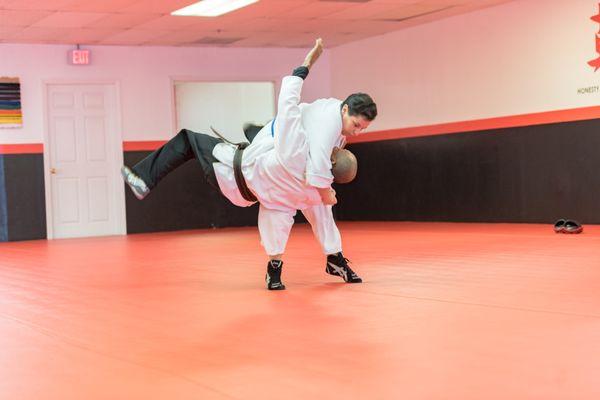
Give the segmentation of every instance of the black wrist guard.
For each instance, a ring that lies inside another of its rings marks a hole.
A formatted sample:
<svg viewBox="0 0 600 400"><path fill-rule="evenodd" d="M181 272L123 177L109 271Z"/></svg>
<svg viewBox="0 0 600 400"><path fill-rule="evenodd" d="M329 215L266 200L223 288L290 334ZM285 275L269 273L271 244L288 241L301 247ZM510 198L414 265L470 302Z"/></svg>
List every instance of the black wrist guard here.
<svg viewBox="0 0 600 400"><path fill-rule="evenodd" d="M309 72L309 71L308 67L302 66L295 68L292 75L295 76L301 77L304 80L308 76Z"/></svg>

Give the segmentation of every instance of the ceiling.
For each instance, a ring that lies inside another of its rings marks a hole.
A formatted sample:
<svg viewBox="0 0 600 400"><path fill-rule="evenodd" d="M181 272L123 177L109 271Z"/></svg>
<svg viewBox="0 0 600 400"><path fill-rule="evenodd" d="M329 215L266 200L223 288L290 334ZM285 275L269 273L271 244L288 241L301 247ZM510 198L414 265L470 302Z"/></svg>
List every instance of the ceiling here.
<svg viewBox="0 0 600 400"><path fill-rule="evenodd" d="M170 12L197 2L194 0L0 0L0 43L23 43L142 46L212 46L235 47L311 47L316 37L322 37L328 48L420 24L507 2L512 0L263 0L242 9L217 17L193 17L171 16Z"/></svg>

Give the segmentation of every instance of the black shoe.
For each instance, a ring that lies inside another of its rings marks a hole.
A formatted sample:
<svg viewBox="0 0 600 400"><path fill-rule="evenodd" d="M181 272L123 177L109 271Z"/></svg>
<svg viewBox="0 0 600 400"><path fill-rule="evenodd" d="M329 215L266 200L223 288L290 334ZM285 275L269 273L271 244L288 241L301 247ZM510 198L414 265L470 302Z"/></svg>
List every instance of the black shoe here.
<svg viewBox="0 0 600 400"><path fill-rule="evenodd" d="M284 290L285 288L284 284L281 281L281 275L283 263L281 260L270 260L267 265L267 269L266 280L267 289L272 290Z"/></svg>
<svg viewBox="0 0 600 400"><path fill-rule="evenodd" d="M243 131L249 143L252 143L253 140L263 127L262 125L258 125L253 123L245 123L243 126Z"/></svg>
<svg viewBox="0 0 600 400"><path fill-rule="evenodd" d="M326 272L331 275L338 276L342 277L346 283L361 283L362 279L350 268L348 264L349 260L343 256L341 252L334 255L330 255L327 257Z"/></svg>
<svg viewBox="0 0 600 400"><path fill-rule="evenodd" d="M582 232L583 231L583 227L579 222L572 220L567 220L564 225L564 233L571 234L578 234Z"/></svg>
<svg viewBox="0 0 600 400"><path fill-rule="evenodd" d="M564 233L565 225L566 221L565 219L561 219L557 221L556 221L554 225L554 229L555 233Z"/></svg>

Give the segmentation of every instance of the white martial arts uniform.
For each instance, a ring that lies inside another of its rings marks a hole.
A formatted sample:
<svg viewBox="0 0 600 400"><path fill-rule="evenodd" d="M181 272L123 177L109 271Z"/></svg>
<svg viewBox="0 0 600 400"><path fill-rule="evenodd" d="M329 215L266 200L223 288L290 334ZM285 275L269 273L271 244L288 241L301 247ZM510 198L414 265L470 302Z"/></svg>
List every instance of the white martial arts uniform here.
<svg viewBox="0 0 600 400"><path fill-rule="evenodd" d="M331 161L330 157L334 147L343 147L346 141L341 132L342 128L341 107L342 101L334 98L316 100L312 103L302 103L298 106L300 110L302 125L308 140L309 151L306 166L306 182L311 186L323 188L329 187L333 180ZM300 209L310 224L324 254L334 254L342 251L341 236L333 217L332 206L321 203ZM272 120L261 129L244 153L244 160L255 158L261 153L265 153L274 147L274 137L279 130L278 126L272 127ZM260 233L268 230L277 233L280 244L277 248L285 247L293 222L294 210L292 214L281 215L268 222L264 215L268 214L261 209L259 216L259 229L262 221L264 227ZM232 203L242 206L248 206L253 204L244 200L234 185L235 179L230 177L231 195L237 200ZM215 158L220 159L215 152Z"/></svg>
<svg viewBox="0 0 600 400"><path fill-rule="evenodd" d="M326 221L331 210L322 205L322 200L316 188L306 183L306 172L309 155L309 146L303 125L299 102L303 81L301 77L289 76L283 79L278 104L278 113L274 128L277 133L274 138L256 139L244 152L242 169L247 185L260 202L258 225L262 243L268 255L282 254L285 249L296 211L312 209L305 213L310 223L320 219ZM212 154L221 162L214 165L217 181L222 192L232 203L242 207L253 204L242 198L236 184L232 166L235 149L230 145L223 143L215 147ZM331 216L334 230L326 224L313 225L313 230L324 248L330 253L335 252L326 242L339 242L339 233ZM316 210L311 208L320 205Z"/></svg>

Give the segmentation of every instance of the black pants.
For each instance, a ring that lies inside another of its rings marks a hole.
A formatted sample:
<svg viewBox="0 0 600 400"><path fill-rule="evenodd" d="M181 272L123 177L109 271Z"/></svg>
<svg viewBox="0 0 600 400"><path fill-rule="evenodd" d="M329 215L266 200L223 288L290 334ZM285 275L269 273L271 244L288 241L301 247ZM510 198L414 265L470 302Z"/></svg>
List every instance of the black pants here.
<svg viewBox="0 0 600 400"><path fill-rule="evenodd" d="M218 161L212 154L214 148L221 140L208 135L183 129L174 137L165 144L132 167L133 172L143 179L149 189L153 189L159 182L163 178L172 171L192 158L196 158L199 162L204 172L207 182L218 190L219 188L214 169L213 163Z"/></svg>

